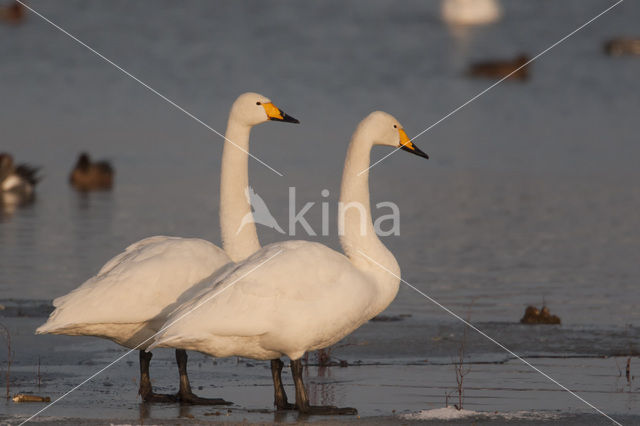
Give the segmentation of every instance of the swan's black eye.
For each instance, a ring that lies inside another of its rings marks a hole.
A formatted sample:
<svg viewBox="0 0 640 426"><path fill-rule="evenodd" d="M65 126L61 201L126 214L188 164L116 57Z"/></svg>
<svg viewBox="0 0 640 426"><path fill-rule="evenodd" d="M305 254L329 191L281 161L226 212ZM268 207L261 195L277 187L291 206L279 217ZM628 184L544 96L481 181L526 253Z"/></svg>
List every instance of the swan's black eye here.
<svg viewBox="0 0 640 426"><path fill-rule="evenodd" d="M256 105L261 105L261 103L262 102L258 101L257 100Z"/></svg>
<svg viewBox="0 0 640 426"><path fill-rule="evenodd" d="M393 127L396 128L397 128L397 124L396 126L395 123Z"/></svg>

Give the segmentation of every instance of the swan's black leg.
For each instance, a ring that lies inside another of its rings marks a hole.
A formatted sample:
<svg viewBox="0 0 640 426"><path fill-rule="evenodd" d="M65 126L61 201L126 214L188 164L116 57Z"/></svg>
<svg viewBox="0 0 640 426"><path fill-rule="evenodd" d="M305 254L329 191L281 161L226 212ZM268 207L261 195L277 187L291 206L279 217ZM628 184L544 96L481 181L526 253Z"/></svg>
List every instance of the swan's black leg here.
<svg viewBox="0 0 640 426"><path fill-rule="evenodd" d="M139 350L140 376L140 381L139 392L144 402L161 402L165 403L176 402L176 398L174 395L158 394L153 393L149 372L149 367L152 356L152 352L146 352L143 350Z"/></svg>
<svg viewBox="0 0 640 426"><path fill-rule="evenodd" d="M271 369L274 387L274 404L277 410L294 410L296 405L288 403L287 397L282 381L281 374L284 364L280 359L272 359L271 362Z"/></svg>
<svg viewBox="0 0 640 426"><path fill-rule="evenodd" d="M177 396L178 401L182 404L211 405L230 405L234 403L218 398L202 398L197 396L192 392L187 372L187 361L188 357L185 350L180 349L176 349L175 354L180 376L180 385L179 392Z"/></svg>
<svg viewBox="0 0 640 426"><path fill-rule="evenodd" d="M291 362L291 368L296 391L296 407L300 413L306 414L323 415L353 415L357 414L357 410L355 408L347 407L325 406L310 406L307 394L303 381L302 376L303 367L300 359Z"/></svg>

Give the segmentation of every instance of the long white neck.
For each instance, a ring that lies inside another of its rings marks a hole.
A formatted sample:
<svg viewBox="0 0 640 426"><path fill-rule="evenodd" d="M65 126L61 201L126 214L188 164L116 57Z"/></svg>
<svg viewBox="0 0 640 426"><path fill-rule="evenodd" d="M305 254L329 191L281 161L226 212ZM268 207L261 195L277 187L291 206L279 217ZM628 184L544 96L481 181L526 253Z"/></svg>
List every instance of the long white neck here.
<svg viewBox="0 0 640 426"><path fill-rule="evenodd" d="M248 217L252 214L251 207L246 194L248 186L248 161L249 141L251 126L237 122L231 113L228 123L222 158L221 172L220 205L219 212L223 247L233 262L240 262L261 248L255 225L253 220L243 222L243 218Z"/></svg>
<svg viewBox="0 0 640 426"><path fill-rule="evenodd" d="M394 256L379 239L374 228L371 216L368 177L368 168L370 164L370 154L373 138L367 135L366 128L360 126L354 135L348 148L342 180L340 200L339 222L340 240L344 252L356 268L371 275L375 280L381 292L381 311L392 301L396 294L399 286L400 268Z"/></svg>

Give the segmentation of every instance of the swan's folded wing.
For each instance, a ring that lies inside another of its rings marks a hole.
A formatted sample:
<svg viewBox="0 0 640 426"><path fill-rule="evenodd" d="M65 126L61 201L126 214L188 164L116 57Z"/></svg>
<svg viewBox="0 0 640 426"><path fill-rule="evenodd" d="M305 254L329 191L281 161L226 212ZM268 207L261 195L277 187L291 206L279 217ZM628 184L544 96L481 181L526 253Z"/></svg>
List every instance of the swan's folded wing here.
<svg viewBox="0 0 640 426"><path fill-rule="evenodd" d="M55 309L47 322L36 331L40 333L53 332L73 325L107 323L132 323L145 322L157 316L166 306L176 302L183 292L229 262L228 256L219 248L205 240L170 237L151 237L134 244L105 264L99 273L68 294L54 300Z"/></svg>
<svg viewBox="0 0 640 426"><path fill-rule="evenodd" d="M126 248L125 251L114 257L106 263L100 270L97 275L102 275L106 274L115 267L126 262L127 257L137 256L143 253L148 256L153 256L158 246L164 242L183 240L182 238L163 236L152 236L133 243ZM145 247L147 247L148 251L144 252Z"/></svg>
<svg viewBox="0 0 640 426"><path fill-rule="evenodd" d="M317 243L289 241L267 246L252 256L195 298L183 304L168 316L165 329L156 337L156 344L162 345L168 341L172 345L201 339L205 336L235 336L239 337L258 336L277 330L281 327L291 327L293 322L302 327L327 315L326 305L339 307L341 300L347 299L351 300L350 306L361 301L364 307L368 302L366 291L366 280L349 264L349 260L343 255ZM343 286L348 281L350 286ZM342 286L342 291L335 290Z"/></svg>
<svg viewBox="0 0 640 426"><path fill-rule="evenodd" d="M250 258L251 262L235 271L234 275L247 274L238 285L239 290L243 296L251 296L271 299L273 301L306 301L319 300L331 294L334 287L339 286L345 275L355 272L346 256L319 243L304 241L288 241L267 246ZM259 264L259 270L249 273L250 265Z"/></svg>

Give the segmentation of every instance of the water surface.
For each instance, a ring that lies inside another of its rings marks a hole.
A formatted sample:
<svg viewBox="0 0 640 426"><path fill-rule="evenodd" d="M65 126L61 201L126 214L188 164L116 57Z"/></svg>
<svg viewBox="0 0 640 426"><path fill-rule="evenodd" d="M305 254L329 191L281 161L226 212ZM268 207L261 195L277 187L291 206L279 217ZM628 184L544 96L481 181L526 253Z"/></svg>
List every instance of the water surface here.
<svg viewBox="0 0 640 426"><path fill-rule="evenodd" d="M527 355L602 356L637 354L639 311L640 198L637 126L640 60L632 57L609 58L603 54L602 43L613 36L637 35L640 5L627 1L535 62L528 82L505 82L415 141L432 159L428 161L398 152L371 170L372 201L394 201L401 209L401 235L384 238L400 262L405 280ZM248 90L261 92L303 123L299 126L268 122L252 131L252 152L285 175L281 178L256 162L251 163L251 182L283 227L288 221L288 188L295 185L298 205L316 201L307 219L319 231L322 201L330 203L333 229L345 146L357 122L373 109L384 109L399 118L411 137L493 83L466 77L465 68L470 61L538 53L610 5L601 0L563 2L515 0L504 2L505 18L499 23L457 34L440 22L437 1L209 2L192 0L184 5L166 1L32 1L33 7L220 131L224 131L229 105L238 94ZM19 209L4 208L0 220L0 299L23 299L45 304L79 285L128 244L153 234L196 236L219 242L217 211L222 140L33 15L21 27L0 26L0 120L3 130L2 149L43 168L35 202ZM67 185L67 176L77 154L84 150L112 161L118 173L112 192L79 195ZM378 336L396 336L391 350L368 354L378 362L403 363L433 357L451 360L457 346L426 340L419 344L402 321ZM460 333L456 319L404 286L388 313L410 315L413 326L426 332L441 325ZM548 332L516 325L526 305L544 302L564 323ZM469 353L477 359L503 359L505 352L476 338ZM267 228L258 229L263 244L288 238ZM533 407L553 408L552 398L543 393ZM335 235L313 238L339 249ZM622 402L610 403L612 411L628 413ZM520 369L500 373L519 380ZM374 160L389 152L382 147L373 153ZM322 189L331 191L327 200L320 196ZM310 238L299 229L296 238ZM582 373L576 368L569 382Z"/></svg>

